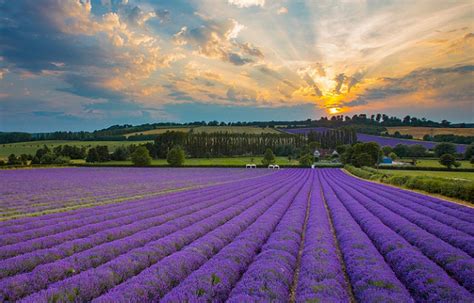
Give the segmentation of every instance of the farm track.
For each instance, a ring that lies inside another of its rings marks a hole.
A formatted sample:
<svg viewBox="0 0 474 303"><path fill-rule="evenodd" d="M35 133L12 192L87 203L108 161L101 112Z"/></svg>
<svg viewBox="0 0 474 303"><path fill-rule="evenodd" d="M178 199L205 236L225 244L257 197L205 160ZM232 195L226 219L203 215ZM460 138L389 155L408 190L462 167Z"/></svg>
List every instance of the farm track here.
<svg viewBox="0 0 474 303"><path fill-rule="evenodd" d="M474 214L472 209L427 196L354 178L337 169L287 169L274 172L238 172L239 179L230 180L204 168L200 180L221 179L222 183L206 186L202 181L199 188L167 193L159 196L32 218L26 218L2 222L0 228L0 301L43 302L158 302L208 301L217 302L416 302L474 302Z"/></svg>

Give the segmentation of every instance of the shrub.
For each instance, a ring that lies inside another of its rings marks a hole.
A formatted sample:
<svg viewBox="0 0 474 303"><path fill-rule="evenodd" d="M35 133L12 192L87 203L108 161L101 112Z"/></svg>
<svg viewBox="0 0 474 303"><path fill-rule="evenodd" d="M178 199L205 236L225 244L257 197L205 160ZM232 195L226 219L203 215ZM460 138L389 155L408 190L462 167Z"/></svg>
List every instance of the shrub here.
<svg viewBox="0 0 474 303"><path fill-rule="evenodd" d="M390 152L392 153L389 153L388 158L389 156L392 160L396 160L397 158L397 154L394 153L394 152Z"/></svg>
<svg viewBox="0 0 474 303"><path fill-rule="evenodd" d="M467 160L472 160L474 157L474 143L471 143L466 149L465 153L464 154L464 158Z"/></svg>
<svg viewBox="0 0 474 303"><path fill-rule="evenodd" d="M388 146L383 146L382 149L382 151L385 156L389 156L389 153L390 155L393 151L392 147Z"/></svg>
<svg viewBox="0 0 474 303"><path fill-rule="evenodd" d="M170 166L176 166L174 167L182 166L184 166L183 165L185 161L185 153L183 149L179 146L175 146L168 152L167 157L167 161Z"/></svg>
<svg viewBox="0 0 474 303"><path fill-rule="evenodd" d="M8 157L8 162L6 162L10 165L19 165L21 164L21 160L14 154L10 154Z"/></svg>
<svg viewBox="0 0 474 303"><path fill-rule="evenodd" d="M409 176L392 176L386 179L387 183L400 186L405 185L409 178Z"/></svg>
<svg viewBox="0 0 474 303"><path fill-rule="evenodd" d="M267 148L264 154L264 156L262 160L262 164L266 166L270 165L275 163L275 156L273 152L270 148Z"/></svg>
<svg viewBox="0 0 474 303"><path fill-rule="evenodd" d="M95 162L99 162L99 156L97 152L96 148L90 148L88 151L86 159L86 162L90 162L91 163Z"/></svg>
<svg viewBox="0 0 474 303"><path fill-rule="evenodd" d="M65 164L69 164L70 162L70 158L68 157L62 156L58 156L53 159L52 164L60 164L58 165Z"/></svg>
<svg viewBox="0 0 474 303"><path fill-rule="evenodd" d="M112 153L111 158L112 160L119 161L126 161L130 154L128 149L126 147L122 146L121 146L117 148L116 148L114 152Z"/></svg>
<svg viewBox="0 0 474 303"><path fill-rule="evenodd" d="M371 166L374 164L373 161L373 159L370 154L366 153L361 153L357 155L356 155L352 162L356 167Z"/></svg>
<svg viewBox="0 0 474 303"><path fill-rule="evenodd" d="M441 165L445 166L449 169L451 169L452 166L458 167L461 165L456 162L456 158L451 154L447 154L449 153L445 154L444 154L440 157L439 162Z"/></svg>
<svg viewBox="0 0 474 303"><path fill-rule="evenodd" d="M365 179L382 181L384 183L390 184L411 189L416 189L425 191L431 193L440 194L446 196L460 199L471 202L474 202L474 183L465 181L423 176L395 176L385 175L378 172L375 169L366 167L362 168L358 168L346 164L345 169L354 175Z"/></svg>
<svg viewBox="0 0 474 303"><path fill-rule="evenodd" d="M151 157L148 150L145 146L139 146L139 147L135 149L131 156L132 162L135 166L149 166L151 163L152 158Z"/></svg>
<svg viewBox="0 0 474 303"><path fill-rule="evenodd" d="M367 179L373 179L375 175L376 178L377 176L377 175L365 169L357 168L351 165L346 165L345 168L346 170L355 175L362 178Z"/></svg>
<svg viewBox="0 0 474 303"><path fill-rule="evenodd" d="M299 158L299 165L302 167L310 167L313 163L313 156L310 154L305 154Z"/></svg>

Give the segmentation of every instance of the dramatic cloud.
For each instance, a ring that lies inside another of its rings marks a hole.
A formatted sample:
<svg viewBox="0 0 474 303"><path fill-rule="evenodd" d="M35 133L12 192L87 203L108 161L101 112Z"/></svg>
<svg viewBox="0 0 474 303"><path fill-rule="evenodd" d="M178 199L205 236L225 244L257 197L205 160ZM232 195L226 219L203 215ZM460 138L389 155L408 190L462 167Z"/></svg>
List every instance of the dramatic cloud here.
<svg viewBox="0 0 474 303"><path fill-rule="evenodd" d="M279 15L286 14L288 13L288 9L285 7L281 7L277 10L277 14Z"/></svg>
<svg viewBox="0 0 474 303"><path fill-rule="evenodd" d="M0 80L4 78L3 77L10 71L6 68L0 68Z"/></svg>
<svg viewBox="0 0 474 303"><path fill-rule="evenodd" d="M241 8L245 8L253 6L258 6L263 7L265 4L265 0L228 0L228 4L229 3L236 6Z"/></svg>
<svg viewBox="0 0 474 303"><path fill-rule="evenodd" d="M351 107L359 106L375 102L384 102L389 99L396 97L413 99L419 96L423 96L428 101L439 101L453 103L473 102L474 100L472 93L472 80L474 76L474 65L469 65L465 66L459 66L447 68L429 68L416 70L400 78L382 78L377 87L368 89L354 100L343 104L344 106Z"/></svg>
<svg viewBox="0 0 474 303"><path fill-rule="evenodd" d="M123 119L132 122L151 122L155 119L179 119L193 114L165 111L180 108L184 110L218 108L222 117L232 119L224 107L241 107L249 112L262 108L306 109L297 111L300 118L304 119L331 113L329 108L338 107L341 113L382 111L386 113L429 112L432 119L472 120L474 48L471 1L467 0L434 3L428 0L422 0L412 3L400 1L384 2L345 1L343 6L329 1L204 0L200 1L52 0L0 0L0 131L6 128L4 124L25 126L28 121L79 127L98 118L104 126Z"/></svg>
<svg viewBox="0 0 474 303"><path fill-rule="evenodd" d="M197 48L197 52L202 55L211 58L217 58L235 65L242 65L255 61L252 57L257 58L263 58L263 54L260 49L247 42L242 43L236 40L240 32L245 27L233 19L229 19L220 21L209 19L204 19L205 23L198 27L190 29L184 27L174 35L174 40L177 45L182 46L190 44ZM246 55L251 57L244 57Z"/></svg>

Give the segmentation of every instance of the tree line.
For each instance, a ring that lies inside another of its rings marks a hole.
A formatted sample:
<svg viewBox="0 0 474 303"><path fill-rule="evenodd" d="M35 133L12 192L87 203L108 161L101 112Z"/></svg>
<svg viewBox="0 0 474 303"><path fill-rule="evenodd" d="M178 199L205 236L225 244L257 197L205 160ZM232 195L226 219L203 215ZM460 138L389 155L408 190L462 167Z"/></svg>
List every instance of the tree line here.
<svg viewBox="0 0 474 303"><path fill-rule="evenodd" d="M69 131L60 131L44 133L6 132L0 132L0 144L44 140L65 140L96 141L123 141L144 140L153 139L149 135L125 136L123 135L135 132L141 132L154 129L166 127L186 127L209 126L241 126L268 127L272 128L279 127L289 128L312 127L323 127L336 128L344 126L356 127L356 131L372 134L381 134L386 131L385 127L394 126L413 126L436 127L474 127L474 125L465 123L453 124L446 120L439 122L432 121L425 118L419 118L407 115L403 118L399 118L395 116L391 116L381 113L369 115L363 114L357 114L350 116L337 115L330 117L322 117L319 119L311 119L291 121L258 121L248 122L240 121L234 122L204 121L200 121L185 123L161 122L157 123L149 123L135 126L128 124L110 126L110 127L90 132L86 131L71 132Z"/></svg>

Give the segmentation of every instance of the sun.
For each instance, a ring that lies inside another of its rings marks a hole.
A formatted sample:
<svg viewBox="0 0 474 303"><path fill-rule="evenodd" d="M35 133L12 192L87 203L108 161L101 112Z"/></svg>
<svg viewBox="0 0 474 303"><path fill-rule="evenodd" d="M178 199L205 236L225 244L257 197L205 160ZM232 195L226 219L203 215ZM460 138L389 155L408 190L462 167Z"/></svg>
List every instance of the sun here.
<svg viewBox="0 0 474 303"><path fill-rule="evenodd" d="M332 107L334 108L329 108L329 113L332 114L336 114L340 113L341 109L340 111L340 108Z"/></svg>

